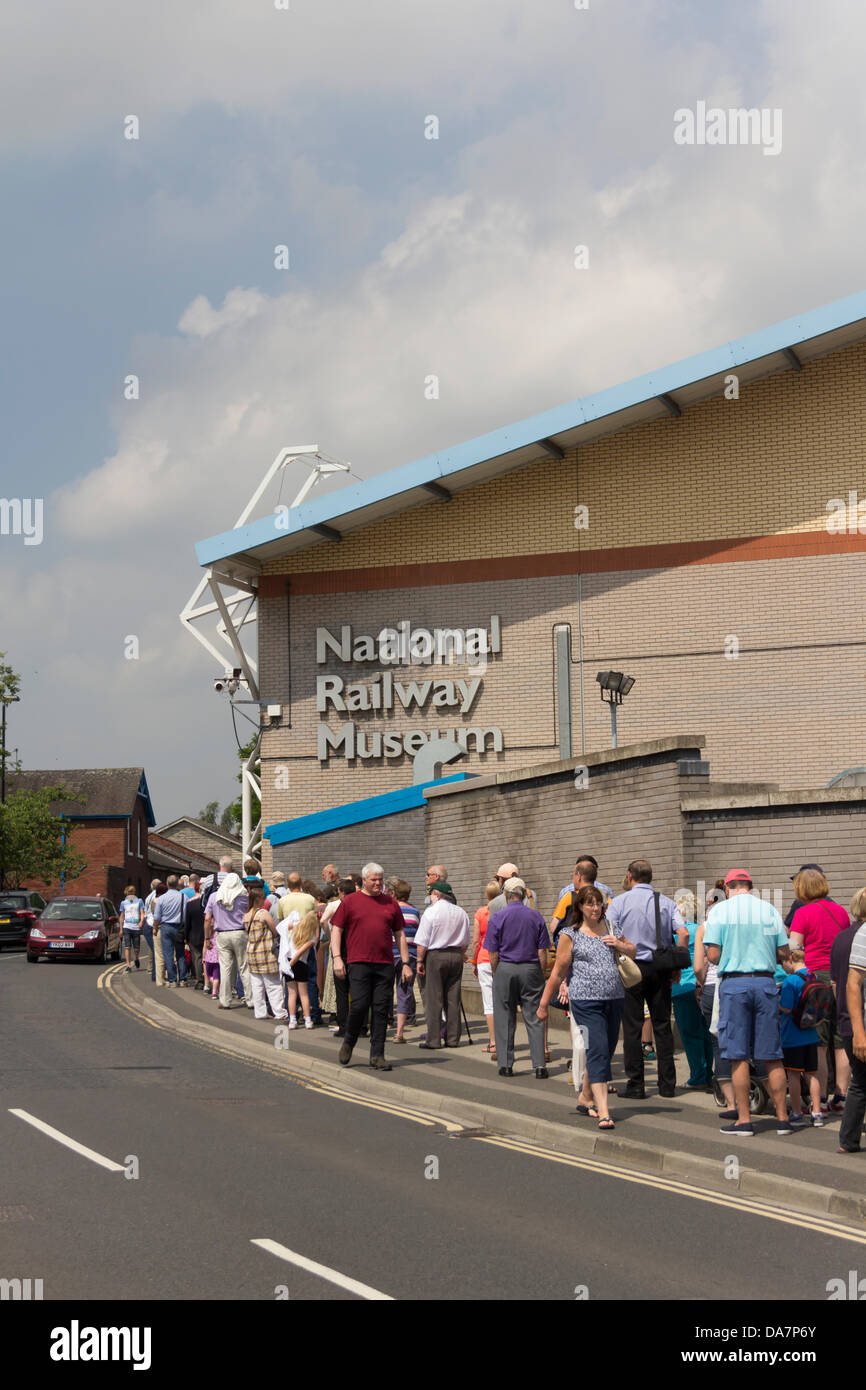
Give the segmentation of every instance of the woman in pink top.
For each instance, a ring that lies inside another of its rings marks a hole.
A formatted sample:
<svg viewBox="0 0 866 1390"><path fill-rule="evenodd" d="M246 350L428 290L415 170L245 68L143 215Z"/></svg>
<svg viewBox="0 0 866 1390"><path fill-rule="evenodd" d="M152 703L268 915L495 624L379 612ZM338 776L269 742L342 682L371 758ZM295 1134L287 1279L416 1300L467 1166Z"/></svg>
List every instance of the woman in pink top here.
<svg viewBox="0 0 866 1390"><path fill-rule="evenodd" d="M831 947L836 936L851 924L847 911L829 898L829 885L823 873L815 869L802 869L793 882L795 895L803 905L796 912L791 922L790 941L791 948L804 948L806 969L813 972L818 979L832 985L829 969ZM828 1080L832 1082L835 1074L835 1092L829 1108L842 1110L850 1073L850 1066L841 1036L836 1028L836 1010L834 1005L830 1016L818 1024L819 1050L818 1072L823 1099L828 1093Z"/></svg>

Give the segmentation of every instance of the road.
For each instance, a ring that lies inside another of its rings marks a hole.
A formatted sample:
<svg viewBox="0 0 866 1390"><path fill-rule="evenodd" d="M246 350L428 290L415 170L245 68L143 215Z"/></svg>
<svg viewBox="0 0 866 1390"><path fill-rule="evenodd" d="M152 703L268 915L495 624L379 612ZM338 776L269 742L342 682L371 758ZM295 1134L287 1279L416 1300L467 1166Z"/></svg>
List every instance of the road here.
<svg viewBox="0 0 866 1390"><path fill-rule="evenodd" d="M42 1278L45 1299L339 1299L382 1296L399 1300L574 1300L727 1299L826 1300L826 1283L866 1258L856 1242L810 1231L807 1261L799 1222L789 1224L561 1163L472 1136L450 1136L440 1122L426 1126L359 1101L337 1098L162 1032L122 1012L97 985L101 968L69 962L29 964L18 953L0 953L3 1102L0 1125L3 1161L1 1278ZM105 1169L14 1114L18 1109L139 1176ZM325 1269L312 1271L255 1242L265 1240Z"/></svg>

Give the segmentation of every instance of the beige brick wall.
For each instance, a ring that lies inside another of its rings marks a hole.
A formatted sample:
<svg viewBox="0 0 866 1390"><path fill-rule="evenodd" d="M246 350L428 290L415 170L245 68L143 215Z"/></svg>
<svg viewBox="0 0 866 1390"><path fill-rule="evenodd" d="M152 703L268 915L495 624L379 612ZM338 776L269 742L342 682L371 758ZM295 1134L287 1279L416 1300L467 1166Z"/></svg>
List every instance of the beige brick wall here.
<svg viewBox="0 0 866 1390"><path fill-rule="evenodd" d="M850 599L866 587L866 554L584 576L582 582L584 720L587 753L610 747L610 719L595 682L596 671L612 666L636 676L636 685L618 713L621 744L694 730L704 733L716 778L770 780L785 788L820 786L846 767L866 764L862 645L863 635L860 607ZM559 622L571 622L576 658L578 625L577 578L568 577L292 598L290 628L285 597L260 600L260 641L263 697L284 705L283 721L263 735L263 797L266 824L406 786L412 779L411 759L348 762L338 757L322 768L316 757L315 677L318 671L368 681L378 668L315 663L315 626L337 630L343 621L366 633L409 617L415 626L486 626L492 613L501 616L503 656L491 662L471 714L397 711L328 715L333 728L346 718L367 729L445 729L461 725L499 726L503 731L504 753L466 756L454 768L478 773L527 766L551 756L558 747L554 724L552 627ZM465 667L392 667L398 679L466 678ZM572 666L574 754L581 753L579 666ZM740 642L740 656L727 660L724 642L733 634ZM837 644L823 651L790 650L817 642Z"/></svg>
<svg viewBox="0 0 866 1390"><path fill-rule="evenodd" d="M686 409L680 418L667 417L591 443L563 462L544 456L529 466L457 494L448 505L434 501L345 536L339 547L328 541L264 566L265 574L325 572L369 566L544 553L820 531L825 530L827 501L857 488L866 497L866 344L857 344L808 364L802 372L788 371L742 387L739 401L718 397ZM574 504L589 506L589 530L574 530Z"/></svg>
<svg viewBox="0 0 866 1390"><path fill-rule="evenodd" d="M317 624L372 633L407 618L416 626L486 626L494 613L503 624L503 657L491 663L471 715L435 710L329 714L331 726L350 718L360 728L403 731L473 725L501 727L505 751L463 758L455 769L479 772L537 764L555 751L552 626L571 623L575 658L582 625L585 662L572 668L574 753L581 752L581 689L587 753L609 746L610 721L594 678L600 668L624 669L638 679L620 714L620 741L631 743L690 730L703 732L716 778L772 780L785 788L819 785L849 766L866 765L861 597L866 583L866 551L845 551L826 530L827 500L857 488L866 498L866 346L860 344L743 388L738 402L719 398L580 449L579 464L547 459L457 495L451 503L432 502L366 529L265 566L270 574L328 573L360 567L605 549L811 532L821 537L822 554L731 562L722 543L713 563L526 579L452 583L426 587L259 599L259 632L262 697L284 706L283 719L263 736L263 804L266 824L405 786L411 781L411 759L348 762L337 757L322 769L316 756L315 674L370 680L376 668L315 664L314 635ZM392 668L403 680L466 677L465 667ZM577 500L590 506L590 531L575 531L571 517ZM724 656L729 637L740 643L736 660Z"/></svg>

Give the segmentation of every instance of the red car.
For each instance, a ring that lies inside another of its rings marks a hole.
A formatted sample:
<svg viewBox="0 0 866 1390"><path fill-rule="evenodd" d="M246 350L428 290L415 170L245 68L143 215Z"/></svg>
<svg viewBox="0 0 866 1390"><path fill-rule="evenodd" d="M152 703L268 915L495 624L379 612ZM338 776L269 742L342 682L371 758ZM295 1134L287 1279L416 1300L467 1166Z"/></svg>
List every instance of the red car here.
<svg viewBox="0 0 866 1390"><path fill-rule="evenodd" d="M117 909L107 900L96 897L64 896L50 900L38 920L31 928L27 940L27 961L37 962L41 955L53 959L64 958L92 960L102 964L108 955L117 961L120 957L122 937Z"/></svg>

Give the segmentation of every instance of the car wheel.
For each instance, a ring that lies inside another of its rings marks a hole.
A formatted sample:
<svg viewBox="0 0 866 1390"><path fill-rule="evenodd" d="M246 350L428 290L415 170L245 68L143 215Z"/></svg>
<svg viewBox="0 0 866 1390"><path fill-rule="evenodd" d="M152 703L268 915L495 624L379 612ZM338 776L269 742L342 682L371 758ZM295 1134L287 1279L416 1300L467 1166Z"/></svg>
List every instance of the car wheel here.
<svg viewBox="0 0 866 1390"><path fill-rule="evenodd" d="M27 954L27 961L33 963L38 963L39 958L38 955L32 954L28 951Z"/></svg>
<svg viewBox="0 0 866 1390"><path fill-rule="evenodd" d="M767 1097L763 1088L757 1080L753 1078L750 1080L749 1097L749 1108L750 1114L755 1115L760 1114L764 1111L767 1101Z"/></svg>
<svg viewBox="0 0 866 1390"><path fill-rule="evenodd" d="M106 960L106 944L104 939L103 941L101 949L99 954L93 958L95 963L99 965L105 964Z"/></svg>

